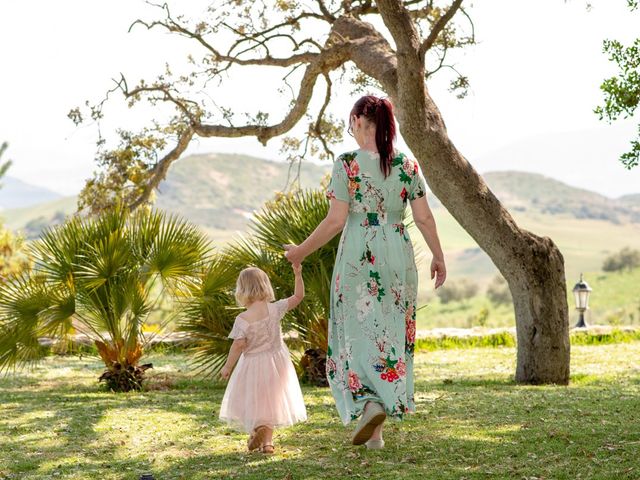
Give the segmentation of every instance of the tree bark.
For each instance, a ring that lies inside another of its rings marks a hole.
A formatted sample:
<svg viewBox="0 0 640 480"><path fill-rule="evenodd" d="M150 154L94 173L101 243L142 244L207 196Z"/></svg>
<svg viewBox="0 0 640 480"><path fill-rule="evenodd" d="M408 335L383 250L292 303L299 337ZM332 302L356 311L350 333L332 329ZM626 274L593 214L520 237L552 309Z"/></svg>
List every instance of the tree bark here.
<svg viewBox="0 0 640 480"><path fill-rule="evenodd" d="M516 381L529 384L568 384L570 349L567 299L563 256L550 238L537 236L519 227L472 166L456 148L448 136L442 116L430 96L425 82L424 65L420 56L420 39L411 32L399 41L393 33L407 30L410 20L402 17L402 11L385 11L385 1L378 1L381 13L398 46L395 54L387 41L371 26L351 17L341 17L334 25L334 30L344 37L354 40L351 58L361 70L379 81L394 103L402 136L420 164L430 189L452 215L488 255L508 282L514 301L518 347ZM368 36L372 41L358 42L362 35Z"/></svg>

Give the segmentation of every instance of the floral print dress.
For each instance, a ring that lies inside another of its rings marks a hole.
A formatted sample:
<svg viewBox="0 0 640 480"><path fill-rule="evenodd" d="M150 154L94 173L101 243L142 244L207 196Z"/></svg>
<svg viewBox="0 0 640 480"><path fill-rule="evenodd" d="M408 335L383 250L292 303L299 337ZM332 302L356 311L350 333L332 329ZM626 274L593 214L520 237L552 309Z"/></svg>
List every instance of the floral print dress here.
<svg viewBox="0 0 640 480"><path fill-rule="evenodd" d="M413 357L416 327L416 300L418 279L412 243L403 221L408 202L425 195L425 182L417 162L400 153L395 154L390 175L385 178L380 168L378 154L362 149L340 155L335 162L326 196L350 203L348 219L342 234L332 277L327 374L329 382L341 419L345 425L360 416L366 402L370 400L381 403L389 416L400 418L406 413L415 410L413 374Z"/></svg>

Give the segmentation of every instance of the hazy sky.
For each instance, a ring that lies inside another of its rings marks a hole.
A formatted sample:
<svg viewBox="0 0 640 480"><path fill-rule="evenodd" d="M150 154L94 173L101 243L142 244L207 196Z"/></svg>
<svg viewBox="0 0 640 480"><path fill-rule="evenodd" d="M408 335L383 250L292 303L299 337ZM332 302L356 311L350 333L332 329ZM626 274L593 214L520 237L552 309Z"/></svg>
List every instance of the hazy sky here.
<svg viewBox="0 0 640 480"><path fill-rule="evenodd" d="M493 0L475 2L471 10L479 43L456 58L457 68L470 77L472 88L469 97L461 101L447 93L444 78L429 87L443 113L453 141L479 171L514 168L534 171L610 195L640 192L640 167L629 173L616 162L633 135L633 121L611 127L599 122L591 110L601 102L600 81L615 72L601 52L603 38L616 38L628 42L638 35L640 13L630 14L624 0L594 1L589 12L584 1L541 0L535 1ZM199 51L161 31L148 32L141 28L127 34L130 23L137 17L152 18L156 11L141 2L130 0L63 0L55 2L39 1L1 2L2 74L0 78L0 139L10 142L9 157L15 161L9 175L67 194L76 193L94 168L96 130L92 126L77 128L66 118L67 112L87 99L96 100L111 86L110 79L122 72L134 81L142 77L150 79L163 70L165 61L183 58L188 51ZM278 76L273 74L257 82L254 74L234 79L233 83L222 89L212 88L211 97L234 100L225 105L270 110L276 120L287 100L276 94ZM189 152L237 152L278 159L279 141L272 141L266 149L252 139L206 139L193 144ZM135 113L113 106L104 133L117 126L141 126L148 111ZM346 90L337 95L332 111L346 116L353 100ZM192 12L212 2L191 0L188 4ZM354 147L345 142L344 149Z"/></svg>

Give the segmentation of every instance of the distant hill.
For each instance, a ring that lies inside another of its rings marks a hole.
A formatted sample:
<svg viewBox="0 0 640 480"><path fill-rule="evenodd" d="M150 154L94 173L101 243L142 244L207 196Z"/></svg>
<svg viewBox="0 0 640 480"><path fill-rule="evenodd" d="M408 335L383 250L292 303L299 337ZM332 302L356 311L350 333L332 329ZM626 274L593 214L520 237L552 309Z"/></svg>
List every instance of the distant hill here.
<svg viewBox="0 0 640 480"><path fill-rule="evenodd" d="M5 225L11 229L20 231L29 239L37 238L43 229L49 226L60 223L69 215L76 211L77 199L74 195L67 197L62 197L55 200L33 206L12 209L0 212L0 217Z"/></svg>
<svg viewBox="0 0 640 480"><path fill-rule="evenodd" d="M287 163L279 163L245 155L229 154L190 155L171 165L166 181L162 183L157 196L156 206L169 212L178 214L203 227L218 243L226 241L235 233L244 231L253 211L260 208L266 200L273 198L274 192L285 190L289 175L291 182L297 173L297 167L290 168ZM44 227L61 222L64 217L76 211L77 197L70 196L26 207L7 210L0 213L9 228L23 231L28 238L36 238ZM302 188L313 188L319 185L323 177L330 171L331 164L320 165L306 162L301 165L299 177Z"/></svg>
<svg viewBox="0 0 640 480"><path fill-rule="evenodd" d="M595 128L550 133L542 133L526 138L516 139L500 148L482 155L470 158L471 163L480 173L508 170L536 173L552 177L566 184L595 191L613 199L622 195L640 193L640 168L626 169L620 163L618 157L629 148L629 140L637 129L633 122L622 122L615 125L600 125Z"/></svg>
<svg viewBox="0 0 640 480"><path fill-rule="evenodd" d="M504 203L519 224L537 234L550 236L560 247L565 258L567 279L578 278L580 271L599 271L604 257L625 246L640 248L640 193L614 199L586 190L572 187L554 179L539 174L516 171L485 173L484 177L492 190ZM158 194L157 207L179 214L201 226L218 245L224 244L239 232L245 232L252 212L273 196L273 192L285 188L289 165L243 155L223 154L187 156L173 165ZM431 194L430 199L448 261L451 279L468 276L482 282L489 281L496 271L490 259ZM44 226L58 222L76 209L76 197L65 197L47 203L0 213L10 228L23 230L29 238L35 238ZM304 163L300 175L303 188L317 187L331 166ZM428 283L423 281L423 289L428 289ZM417 239L419 234L415 231L412 236Z"/></svg>
<svg viewBox="0 0 640 480"><path fill-rule="evenodd" d="M628 194L630 195L625 195L618 198L619 202L624 205L634 208L640 208L640 194Z"/></svg>
<svg viewBox="0 0 640 480"><path fill-rule="evenodd" d="M608 221L616 224L633 223L640 223L640 195L627 195L616 200L591 191L573 187L559 181L540 174L516 171L487 172L484 177L491 189L509 210L522 211L533 211L545 214L558 215L566 215L578 219L596 219Z"/></svg>
<svg viewBox="0 0 640 480"><path fill-rule="evenodd" d="M245 155L227 154L191 155L173 164L167 176L167 180L162 184L157 199L158 207L181 215L200 225L211 229L232 231L244 229L253 211L260 208L264 202L272 198L275 191L283 191L287 185L287 175L293 177L297 172L297 167L290 168L287 163L279 163ZM301 165L300 180L302 188L312 188L318 186L322 178L332 167L328 164L322 166L306 162Z"/></svg>
<svg viewBox="0 0 640 480"><path fill-rule="evenodd" d="M47 189L29 184L18 179L9 176L3 177L0 181L0 210L19 208L45 203L62 197L62 195Z"/></svg>

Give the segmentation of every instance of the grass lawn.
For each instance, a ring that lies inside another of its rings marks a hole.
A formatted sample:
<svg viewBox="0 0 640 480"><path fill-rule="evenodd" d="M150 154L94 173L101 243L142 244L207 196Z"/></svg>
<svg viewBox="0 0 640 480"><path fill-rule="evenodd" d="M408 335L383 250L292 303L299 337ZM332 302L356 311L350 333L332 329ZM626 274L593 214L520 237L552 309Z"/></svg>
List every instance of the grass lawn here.
<svg viewBox="0 0 640 480"><path fill-rule="evenodd" d="M403 423L390 422L386 434L387 448L380 452L349 445L349 432L339 422L328 389L303 387L310 417L307 423L276 432L276 456L245 453L246 436L221 425L215 418L225 386L190 377L186 355L151 355L144 358L155 363L146 392L116 395L98 390L95 380L102 368L94 358L50 357L36 369L0 379L0 479L137 479L141 473L153 472L156 479L334 479L357 478L386 479L483 479L488 478L543 479L640 479L640 343L572 347L572 384L568 387L519 387L512 382L516 352L511 348L490 348L425 352L416 356L416 371L418 412Z"/></svg>

